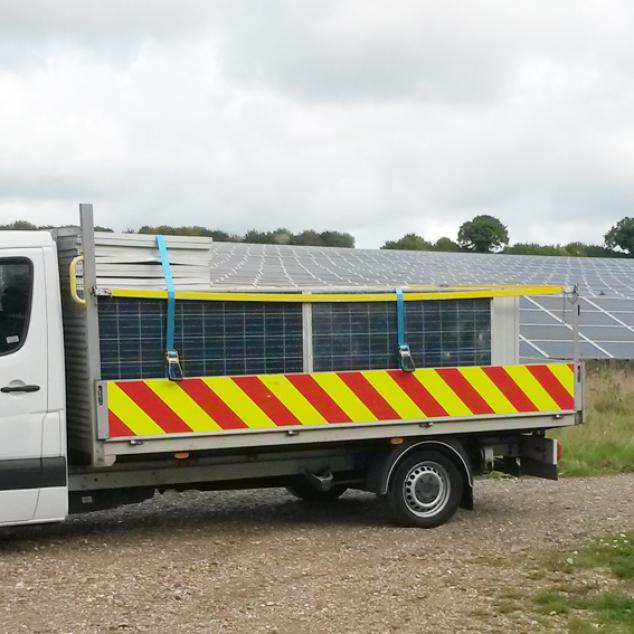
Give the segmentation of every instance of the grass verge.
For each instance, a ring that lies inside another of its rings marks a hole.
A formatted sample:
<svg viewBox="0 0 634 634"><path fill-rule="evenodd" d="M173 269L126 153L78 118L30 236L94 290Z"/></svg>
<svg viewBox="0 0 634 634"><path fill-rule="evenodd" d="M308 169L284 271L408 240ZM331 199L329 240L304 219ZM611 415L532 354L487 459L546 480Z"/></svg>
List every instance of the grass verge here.
<svg viewBox="0 0 634 634"><path fill-rule="evenodd" d="M600 631L616 634L634 634L634 530L610 540L602 540L581 550L568 559L559 567L566 573L565 580L558 583L556 588L538 593L533 599L535 610L544 617L555 617L566 619L567 630L575 634L584 634Z"/></svg>
<svg viewBox="0 0 634 634"><path fill-rule="evenodd" d="M598 363L587 364L586 405L583 425L559 430L553 433L553 437L558 438L563 446L564 452L559 471L562 476L580 476L603 475L634 471L634 363Z"/></svg>

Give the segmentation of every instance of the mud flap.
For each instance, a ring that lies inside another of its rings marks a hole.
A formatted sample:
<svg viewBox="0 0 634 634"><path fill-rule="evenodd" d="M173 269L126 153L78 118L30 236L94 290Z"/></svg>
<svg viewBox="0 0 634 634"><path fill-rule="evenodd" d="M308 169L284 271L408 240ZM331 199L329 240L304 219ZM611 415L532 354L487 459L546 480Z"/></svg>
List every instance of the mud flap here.
<svg viewBox="0 0 634 634"><path fill-rule="evenodd" d="M520 452L520 471L521 475L529 475L557 481L558 477L557 463L558 461L558 440L544 437L532 436L521 436L519 448Z"/></svg>

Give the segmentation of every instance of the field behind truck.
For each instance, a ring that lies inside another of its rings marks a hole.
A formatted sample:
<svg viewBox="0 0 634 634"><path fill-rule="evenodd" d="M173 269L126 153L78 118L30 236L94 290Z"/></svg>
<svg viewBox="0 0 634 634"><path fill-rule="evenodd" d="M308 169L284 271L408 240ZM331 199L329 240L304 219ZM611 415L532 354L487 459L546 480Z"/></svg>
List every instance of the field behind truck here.
<svg viewBox="0 0 634 634"><path fill-rule="evenodd" d="M586 476L612 474L634 471L634 361L590 361L586 363L586 381L584 426L564 429L552 434L562 442L564 455L560 465L561 476Z"/></svg>

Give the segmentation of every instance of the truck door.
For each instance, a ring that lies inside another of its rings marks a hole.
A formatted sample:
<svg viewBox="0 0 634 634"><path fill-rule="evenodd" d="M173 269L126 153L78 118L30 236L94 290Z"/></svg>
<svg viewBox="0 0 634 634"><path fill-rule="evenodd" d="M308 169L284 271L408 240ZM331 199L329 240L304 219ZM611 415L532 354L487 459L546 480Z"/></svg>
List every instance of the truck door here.
<svg viewBox="0 0 634 634"><path fill-rule="evenodd" d="M41 459L43 422L47 409L47 321L46 289L43 254L41 249L9 249L0 249L0 524L27 521L33 518L43 476Z"/></svg>

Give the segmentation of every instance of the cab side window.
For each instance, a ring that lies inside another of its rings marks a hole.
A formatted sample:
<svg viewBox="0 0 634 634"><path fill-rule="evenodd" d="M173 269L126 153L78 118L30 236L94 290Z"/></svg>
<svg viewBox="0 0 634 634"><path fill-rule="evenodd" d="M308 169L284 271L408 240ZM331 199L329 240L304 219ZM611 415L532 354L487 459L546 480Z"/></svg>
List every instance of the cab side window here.
<svg viewBox="0 0 634 634"><path fill-rule="evenodd" d="M5 355L16 351L22 346L27 334L30 312L33 278L31 262L24 258L12 258L10 259L0 259L0 355Z"/></svg>

